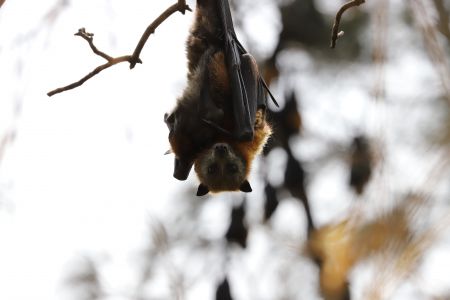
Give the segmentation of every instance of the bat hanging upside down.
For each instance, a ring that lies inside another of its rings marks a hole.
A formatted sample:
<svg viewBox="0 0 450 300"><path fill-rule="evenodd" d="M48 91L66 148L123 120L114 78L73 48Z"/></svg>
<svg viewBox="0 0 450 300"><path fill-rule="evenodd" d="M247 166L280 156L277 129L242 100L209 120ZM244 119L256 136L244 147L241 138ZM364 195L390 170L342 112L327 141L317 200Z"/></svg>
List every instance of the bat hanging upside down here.
<svg viewBox="0 0 450 300"><path fill-rule="evenodd" d="M235 34L228 0L197 0L195 19L187 41L188 73L187 77L188 83L175 108L170 114L166 114L164 119L170 131L169 136L172 151L175 155L174 177L180 180L186 180L193 165L200 182L196 195L203 196L210 192L235 191L251 192L252 190L247 178L253 159L262 149L271 133L271 129L265 119L266 109L266 91L271 96L273 101L277 104L260 75L254 58L242 47Z"/></svg>

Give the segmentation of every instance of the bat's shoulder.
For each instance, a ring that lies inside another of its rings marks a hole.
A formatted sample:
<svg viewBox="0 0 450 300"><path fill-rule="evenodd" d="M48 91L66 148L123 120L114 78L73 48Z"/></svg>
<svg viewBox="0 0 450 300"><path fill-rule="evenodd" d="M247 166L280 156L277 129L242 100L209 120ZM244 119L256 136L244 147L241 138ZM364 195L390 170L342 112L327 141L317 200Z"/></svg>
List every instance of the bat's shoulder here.
<svg viewBox="0 0 450 300"><path fill-rule="evenodd" d="M247 141L235 142L234 147L237 148L246 161L251 162L257 155L261 153L268 140L272 134L272 129L271 125L267 121L265 117L265 109L258 109L256 116L254 127L254 133L252 141Z"/></svg>

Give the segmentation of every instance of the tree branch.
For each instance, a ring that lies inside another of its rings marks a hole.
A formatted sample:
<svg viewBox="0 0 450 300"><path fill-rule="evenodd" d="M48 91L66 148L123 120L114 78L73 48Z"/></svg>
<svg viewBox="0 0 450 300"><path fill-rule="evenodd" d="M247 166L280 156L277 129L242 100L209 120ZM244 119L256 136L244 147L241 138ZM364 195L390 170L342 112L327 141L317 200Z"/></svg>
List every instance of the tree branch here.
<svg viewBox="0 0 450 300"><path fill-rule="evenodd" d="M150 35L153 34L158 26L174 13L178 11L184 15L186 10L191 11L190 7L186 4L186 0L179 0L177 3L171 6L165 11L149 25L141 37L131 57L130 65L130 69L133 69L137 63L142 63L139 58L141 52Z"/></svg>
<svg viewBox="0 0 450 300"><path fill-rule="evenodd" d="M95 34L86 32L85 28L81 28L78 32L73 35L78 36L79 36L86 40L94 53L109 61L113 60L113 58L112 57L97 49L93 42L93 37L94 35Z"/></svg>
<svg viewBox="0 0 450 300"><path fill-rule="evenodd" d="M93 38L94 34L92 33L86 32L85 28L79 29L75 35L80 37L87 41L90 47L95 54L107 60L107 63L106 63L95 68L95 69L78 81L63 87L55 89L47 93L49 97L75 88L80 86L85 82L104 70L113 66L119 63L126 62L130 63L130 69L133 69L137 63L143 63L139 56L148 39L162 23L173 14L178 11L185 15L186 10L191 11L190 7L186 4L186 0L178 0L177 2L168 8L149 25L141 37L132 55L127 55L114 58L101 51L94 45Z"/></svg>
<svg viewBox="0 0 450 300"><path fill-rule="evenodd" d="M343 31L339 32L339 27L341 19L342 16L345 11L352 7L358 6L366 2L364 1L366 0L353 0L344 4L339 10L336 15L332 30L331 41L330 46L331 48L335 48L337 40L339 37L343 36L344 32Z"/></svg>
<svg viewBox="0 0 450 300"><path fill-rule="evenodd" d="M446 38L450 43L450 18L443 0L433 0L434 4L436 8L436 12L438 13L438 21L437 25L438 29Z"/></svg>
<svg viewBox="0 0 450 300"><path fill-rule="evenodd" d="M59 88L58 88L47 93L48 96L50 97L59 93L61 93L75 88L80 86L85 82L101 72L106 69L116 64L124 62L130 62L132 56L128 55L127 56L123 56L115 58L113 58L106 63L95 68L95 69L78 81L63 87Z"/></svg>

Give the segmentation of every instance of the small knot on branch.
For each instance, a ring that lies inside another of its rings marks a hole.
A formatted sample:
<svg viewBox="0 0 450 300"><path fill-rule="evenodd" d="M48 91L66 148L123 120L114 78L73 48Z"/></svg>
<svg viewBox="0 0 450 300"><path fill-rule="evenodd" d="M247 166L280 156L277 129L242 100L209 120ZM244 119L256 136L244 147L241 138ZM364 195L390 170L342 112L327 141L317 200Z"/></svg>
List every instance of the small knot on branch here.
<svg viewBox="0 0 450 300"><path fill-rule="evenodd" d="M92 33L87 32L85 28L83 27L84 28L80 28L77 33L74 34L75 36L79 36L87 40L88 40L92 41L94 34Z"/></svg>
<svg viewBox="0 0 450 300"><path fill-rule="evenodd" d="M131 56L129 60L130 65L129 68L132 69L139 63L140 64L144 63L142 61L139 57L137 57Z"/></svg>
<svg viewBox="0 0 450 300"><path fill-rule="evenodd" d="M186 3L183 7L179 8L179 10L184 16L185 14L185 12L188 11L192 12L192 10Z"/></svg>

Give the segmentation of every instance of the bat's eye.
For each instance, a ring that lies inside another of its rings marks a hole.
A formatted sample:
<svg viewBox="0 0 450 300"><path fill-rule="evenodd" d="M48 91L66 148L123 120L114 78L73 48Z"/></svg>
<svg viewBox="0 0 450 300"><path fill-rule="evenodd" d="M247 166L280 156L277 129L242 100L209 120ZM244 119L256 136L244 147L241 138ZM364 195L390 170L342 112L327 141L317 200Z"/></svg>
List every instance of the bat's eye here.
<svg viewBox="0 0 450 300"><path fill-rule="evenodd" d="M217 164L212 164L208 166L207 170L208 174L212 174L216 173L218 167Z"/></svg>
<svg viewBox="0 0 450 300"><path fill-rule="evenodd" d="M228 164L227 167L228 172L234 174L238 172L238 166L235 164Z"/></svg>

